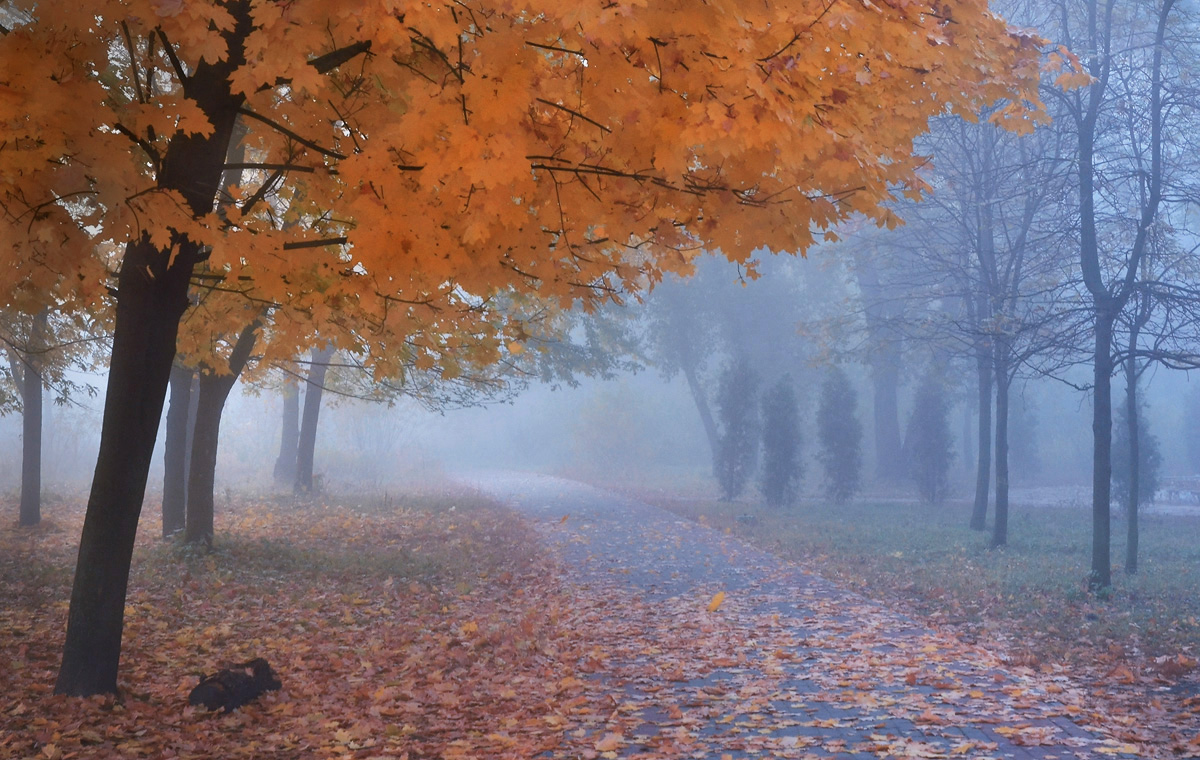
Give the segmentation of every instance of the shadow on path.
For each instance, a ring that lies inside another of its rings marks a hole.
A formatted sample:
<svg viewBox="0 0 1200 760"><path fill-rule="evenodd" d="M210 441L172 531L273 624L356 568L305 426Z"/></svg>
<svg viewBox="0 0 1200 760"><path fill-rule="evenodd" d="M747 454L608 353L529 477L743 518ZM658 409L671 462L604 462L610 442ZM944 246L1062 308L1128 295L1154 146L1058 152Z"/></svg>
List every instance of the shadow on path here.
<svg viewBox="0 0 1200 760"><path fill-rule="evenodd" d="M1079 726L1102 722L1085 697L1065 676L1049 676L1006 664L994 655L846 591L813 574L730 537L645 504L572 481L531 474L483 473L462 480L528 516L561 559L577 613L574 623L596 640L593 655L580 664L589 696L586 705L566 705L578 727L553 757L826 758L999 758L1060 760L1136 755L1137 747L1101 737Z"/></svg>

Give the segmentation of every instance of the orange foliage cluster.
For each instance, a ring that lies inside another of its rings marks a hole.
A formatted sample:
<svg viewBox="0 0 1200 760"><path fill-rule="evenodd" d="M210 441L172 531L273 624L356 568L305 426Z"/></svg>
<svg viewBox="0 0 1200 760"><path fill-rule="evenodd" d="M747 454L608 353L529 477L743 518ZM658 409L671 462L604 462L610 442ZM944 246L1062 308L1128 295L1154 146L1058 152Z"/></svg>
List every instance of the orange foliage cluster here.
<svg viewBox="0 0 1200 760"><path fill-rule="evenodd" d="M492 299L507 291L561 304L644 290L668 270L681 271L701 245L745 262L758 247L803 252L819 231L855 212L895 224L883 204L894 186L915 194L923 188L911 142L931 117L950 110L968 115L1003 99L997 119L1021 129L1043 118L1037 94L1041 40L1010 29L979 0L823 3L818 0L570 3L547 0L441 2L267 0L97 0L53 5L17 0L10 33L0 37L0 233L6 241L0 284L4 302L30 308L54 293L65 305L96 306L123 244L145 232L164 249L184 235L209 246L208 275L259 307L277 308L269 355L290 356L316 332L358 351L377 341L373 362L433 364L495 360L500 346L521 339ZM186 82L198 64L243 56L226 96L243 98L244 157L212 211L196 216L176 189L160 187L161 162L173 142L212 131ZM205 324L222 330L216 309Z"/></svg>

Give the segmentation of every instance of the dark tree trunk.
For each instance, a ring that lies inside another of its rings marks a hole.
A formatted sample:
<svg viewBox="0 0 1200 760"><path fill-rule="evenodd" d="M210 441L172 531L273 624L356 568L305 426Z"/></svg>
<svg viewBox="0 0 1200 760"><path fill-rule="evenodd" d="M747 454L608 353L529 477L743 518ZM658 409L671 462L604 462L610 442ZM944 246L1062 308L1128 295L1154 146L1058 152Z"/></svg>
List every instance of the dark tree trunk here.
<svg viewBox="0 0 1200 760"><path fill-rule="evenodd" d="M229 373L223 374L207 371L200 372L197 411L193 447L188 480L188 504L184 542L191 544L200 544L211 549L214 533L214 489L220 424L223 408L229 393L247 363L261 323L256 320L241 331L229 357Z"/></svg>
<svg viewBox="0 0 1200 760"><path fill-rule="evenodd" d="M136 531L175 350L178 325L186 306L190 274L199 257L199 247L185 238L176 238L173 251L156 248L145 233L127 244L119 276L112 352L99 453L80 542L61 665L54 692L81 696L116 691L126 591ZM184 85L184 93L200 108L212 126L212 133L172 136L158 179L158 187L178 191L196 217L210 213L218 190L231 135L243 97L230 92L229 75L244 63L244 42L251 28L249 0L231 0L226 7L235 20L235 27L225 35L229 50L225 61L199 63Z"/></svg>
<svg viewBox="0 0 1200 760"><path fill-rule="evenodd" d="M44 349L48 312L43 310L33 318L29 344L21 375L22 425L22 471L19 519L20 526L32 526L41 522L41 465L43 418L43 388L41 368L42 360L39 352Z"/></svg>
<svg viewBox="0 0 1200 760"><path fill-rule="evenodd" d="M313 475L316 435L321 402L328 365L333 353L332 346L322 349L314 349L311 356L311 363L306 382L302 419L298 443L297 470L295 485L295 491L299 493L312 493L314 486Z"/></svg>
<svg viewBox="0 0 1200 760"><path fill-rule="evenodd" d="M283 405L282 430L280 452L275 464L273 476L275 481L282 484L294 484L296 480L299 427L299 388L295 378L290 377L285 381L282 391Z"/></svg>
<svg viewBox="0 0 1200 760"><path fill-rule="evenodd" d="M118 280L117 306L100 448L79 548L62 661L55 688L56 693L82 696L115 691L120 655L126 591L135 536L174 353L178 323L187 305L186 294L195 250L181 252L169 267L170 252L157 249L146 237L127 245Z"/></svg>
<svg viewBox="0 0 1200 760"><path fill-rule="evenodd" d="M696 407L704 428L711 455L711 461L716 462L718 447L718 433L715 421L705 393L700 384L695 365L689 365L682 368Z"/></svg>
<svg viewBox="0 0 1200 760"><path fill-rule="evenodd" d="M1111 379L1113 364L1111 353L1112 334L1115 315L1105 308L1099 306L1096 310L1093 367L1094 398L1093 403L1093 525L1092 561L1088 584L1094 591L1111 586L1111 454L1112 432Z"/></svg>
<svg viewBox="0 0 1200 760"><path fill-rule="evenodd" d="M195 370L176 363L172 367L169 379L170 401L166 419L162 508L162 536L167 538L184 529L187 499L188 443L192 428L190 411L193 403L192 388Z"/></svg>
<svg viewBox="0 0 1200 760"><path fill-rule="evenodd" d="M990 469L992 433L991 429L993 376L989 350L986 345L977 348L978 414L978 428L975 499L970 524L972 529L981 531L985 529L988 506L991 475Z"/></svg>
<svg viewBox="0 0 1200 760"><path fill-rule="evenodd" d="M991 542L993 548L1007 545L1007 537L1009 502L1009 443L1008 438L1010 381L1008 368L998 361L995 376L996 405L995 416L995 448L996 470L995 495L995 517ZM998 347L997 350L1006 350Z"/></svg>
<svg viewBox="0 0 1200 760"><path fill-rule="evenodd" d="M1138 566L1140 480L1140 456L1139 411L1137 401L1137 390L1138 376L1136 358L1131 355L1126 362L1126 378L1127 432L1129 443L1130 466L1129 475L1129 490L1126 507L1127 531L1125 570L1126 574L1136 574ZM1131 352L1136 349L1136 332L1131 341Z"/></svg>

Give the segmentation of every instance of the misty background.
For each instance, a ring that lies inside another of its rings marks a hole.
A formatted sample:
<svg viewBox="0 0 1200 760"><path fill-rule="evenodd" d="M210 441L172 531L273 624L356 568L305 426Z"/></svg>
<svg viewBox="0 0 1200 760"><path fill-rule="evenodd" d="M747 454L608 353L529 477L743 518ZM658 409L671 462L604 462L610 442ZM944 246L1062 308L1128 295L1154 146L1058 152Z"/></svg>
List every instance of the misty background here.
<svg viewBox="0 0 1200 760"><path fill-rule="evenodd" d="M815 423L817 390L825 368L835 361L845 370L858 398L858 416L863 426L864 495L917 496L910 482L877 479L869 349L857 356L847 349L843 321L858 312L861 295L837 244L813 250L807 258L763 257L764 277L752 280L733 265L711 256L700 262L695 280L666 282L642 303L610 308L602 317L634 337L624 355L641 364L638 371L621 371L606 379L581 375L566 383L515 377L528 385L507 399L434 412L404 398L391 405L325 393L318 434L315 471L325 491L381 490L475 469L520 469L620 484L684 486L716 492L711 455L692 391L680 372L669 373L655 350L652 324L668 299L700 302L719 333L708 339L701 377L710 396L731 350L751 355L760 376L789 374L800 406L802 463L801 493L820 495L820 465L816 462ZM1014 501L1085 503L1090 479L1091 395L1071 385L1086 386L1088 367L1077 365L1049 377L1028 376L1014 381L1010 434ZM280 446L282 397L276 390L240 384L223 415L216 487L218 505L226 492L272 490L272 469ZM103 406L104 374L73 373L72 381L97 388L97 396L75 392L67 403L50 403L54 390L47 393L43 464L46 492L70 494L87 488L94 468ZM1153 368L1141 380L1148 433L1159 442L1165 479L1200 475L1200 379L1187 372ZM973 487L976 427L972 372L965 359L956 358L947 373L953 452L948 498L969 500ZM0 419L0 487L13 496L20 487L21 418L16 412ZM903 431L912 413L913 395L930 347L907 339L900 352L899 421ZM155 504L161 490L163 434L161 427L146 505ZM841 342L830 348L829 320L838 320ZM741 499L754 502L760 497L752 487ZM1050 493L1026 490L1056 486Z"/></svg>

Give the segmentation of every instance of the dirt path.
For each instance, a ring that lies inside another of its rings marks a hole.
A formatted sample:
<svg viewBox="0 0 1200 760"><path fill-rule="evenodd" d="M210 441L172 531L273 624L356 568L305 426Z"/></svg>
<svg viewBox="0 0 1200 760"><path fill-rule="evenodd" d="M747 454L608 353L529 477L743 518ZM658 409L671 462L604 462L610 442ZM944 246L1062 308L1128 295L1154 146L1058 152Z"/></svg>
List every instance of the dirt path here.
<svg viewBox="0 0 1200 760"><path fill-rule="evenodd" d="M578 618L572 622L596 640L593 655L581 663L588 700L562 709L575 727L555 757L836 758L916 757L1031 758L1059 759L1140 756L1064 674L1034 673L846 591L730 537L649 506L574 482L535 475L491 473L470 478L471 483L529 516L562 560Z"/></svg>

